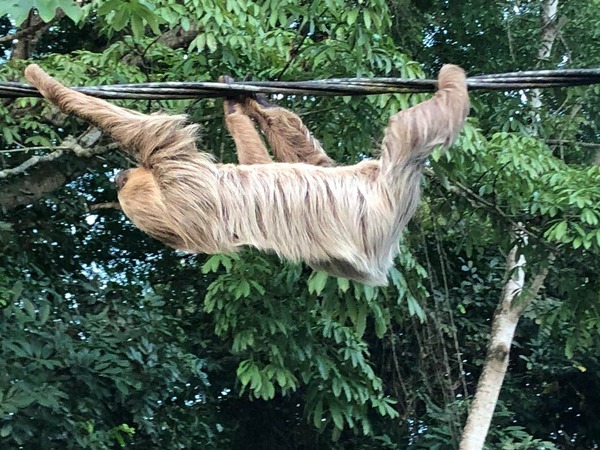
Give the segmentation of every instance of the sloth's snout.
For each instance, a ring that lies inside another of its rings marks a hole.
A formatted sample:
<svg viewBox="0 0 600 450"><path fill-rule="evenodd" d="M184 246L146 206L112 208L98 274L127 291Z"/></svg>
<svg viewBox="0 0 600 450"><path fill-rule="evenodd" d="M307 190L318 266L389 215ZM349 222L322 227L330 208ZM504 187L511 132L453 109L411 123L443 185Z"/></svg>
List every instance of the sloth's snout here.
<svg viewBox="0 0 600 450"><path fill-rule="evenodd" d="M121 190L125 185L128 179L129 174L129 170L125 170L120 172L115 176L115 183L116 185L118 190Z"/></svg>

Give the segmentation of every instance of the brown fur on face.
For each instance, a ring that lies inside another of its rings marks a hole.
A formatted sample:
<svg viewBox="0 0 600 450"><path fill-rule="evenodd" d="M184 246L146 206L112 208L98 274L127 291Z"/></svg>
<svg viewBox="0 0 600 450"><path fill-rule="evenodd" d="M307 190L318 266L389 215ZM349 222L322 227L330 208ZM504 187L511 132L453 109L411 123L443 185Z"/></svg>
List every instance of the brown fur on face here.
<svg viewBox="0 0 600 450"><path fill-rule="evenodd" d="M168 220L168 209L164 203L160 189L151 170L141 167L121 172L117 177L116 182L122 184L118 191L119 202L123 211L135 225L155 238L174 248L181 248L184 242L180 237L178 232L173 229L173 224Z"/></svg>
<svg viewBox="0 0 600 450"><path fill-rule="evenodd" d="M68 89L50 77L34 64L26 68L26 77L47 98L65 112L76 114L104 130L139 162L142 167L128 171L118 179L120 202L125 213L139 228L168 245L186 251L208 253L235 252L245 245L272 252L291 261L302 261L333 274L376 285L386 284L388 271L396 254L400 232L413 214L419 200L421 172L424 162L436 145L450 146L463 126L469 107L464 71L457 66L445 65L439 74L438 91L433 98L392 117L384 135L381 159L362 162L353 166L335 167L318 142L294 113L267 103L259 97L224 101L226 123L236 143L240 165L216 164L208 154L197 151L194 144L196 127L184 124L185 117L158 114L144 115ZM273 163L253 123L258 124L280 163Z"/></svg>

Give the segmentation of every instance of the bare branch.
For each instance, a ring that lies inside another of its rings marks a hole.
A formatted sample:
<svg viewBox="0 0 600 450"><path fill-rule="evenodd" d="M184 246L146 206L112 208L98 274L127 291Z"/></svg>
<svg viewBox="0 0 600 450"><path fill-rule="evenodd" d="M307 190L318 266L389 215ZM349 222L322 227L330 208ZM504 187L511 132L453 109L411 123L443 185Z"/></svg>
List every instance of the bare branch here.
<svg viewBox="0 0 600 450"><path fill-rule="evenodd" d="M69 149L65 146L47 155L39 156L35 156L27 160L21 164L16 167L0 171L0 179L6 178L10 176L18 175L23 173L33 166L41 162L48 162L58 158L63 155L64 151L63 149Z"/></svg>
<svg viewBox="0 0 600 450"><path fill-rule="evenodd" d="M571 145L575 146L575 145L586 148L600 148L600 143L579 142L559 139L548 139L550 140L545 140L546 144L551 145Z"/></svg>
<svg viewBox="0 0 600 450"><path fill-rule="evenodd" d="M110 147L116 147L115 145L102 147L99 146L92 148L85 149L79 142L98 141L102 132L94 128L92 128L77 140L71 136L68 137L63 141L63 145L51 153L46 155L36 155L16 167L7 169L0 171L0 180L8 177L22 174L34 166L42 162L50 162L62 156L67 151L73 152L76 156L83 157L90 157L108 151Z"/></svg>
<svg viewBox="0 0 600 450"><path fill-rule="evenodd" d="M121 206L119 202L105 202L107 203L102 203L92 204L88 206L90 212L107 209L115 209L122 210Z"/></svg>
<svg viewBox="0 0 600 450"><path fill-rule="evenodd" d="M24 153L29 152L35 150L51 150L66 149L66 147L56 146L51 147L47 146L38 146L36 147L24 147L13 149L4 149L0 150L0 153L4 154L11 153Z"/></svg>
<svg viewBox="0 0 600 450"><path fill-rule="evenodd" d="M8 212L19 206L28 205L47 196L52 192L61 188L67 183L80 176L87 171L94 169L104 163L98 159L80 158L68 153L53 161L43 162L33 167L26 176L11 178L9 183L0 184L0 214Z"/></svg>
<svg viewBox="0 0 600 450"><path fill-rule="evenodd" d="M71 151L60 150L61 154L47 158L52 154L42 157L33 163L29 163L26 168L7 169L9 177L27 172L27 176L16 176L10 179L10 183L0 183L0 212L6 212L18 206L29 204L62 187L68 182L102 163L96 156L111 151L117 147L113 144L105 146L97 146L101 136L100 131L94 128L90 128L77 139L72 138L65 140Z"/></svg>

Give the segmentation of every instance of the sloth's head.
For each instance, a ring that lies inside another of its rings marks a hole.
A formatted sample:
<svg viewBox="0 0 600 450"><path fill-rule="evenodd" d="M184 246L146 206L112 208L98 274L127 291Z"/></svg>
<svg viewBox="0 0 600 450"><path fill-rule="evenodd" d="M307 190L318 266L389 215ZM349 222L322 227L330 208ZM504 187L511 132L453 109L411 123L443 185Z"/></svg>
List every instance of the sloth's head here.
<svg viewBox="0 0 600 450"><path fill-rule="evenodd" d="M149 169L141 167L122 171L115 178L115 184L117 185L119 202L124 213L138 228L169 246L180 249L184 247L183 240L177 231L179 227L173 223L154 175Z"/></svg>
<svg viewBox="0 0 600 450"><path fill-rule="evenodd" d="M148 210L161 209L162 203L160 200L160 190L151 171L144 168L135 168L122 171L115 176L115 183L117 187L119 201L124 211L129 217L137 215L138 210Z"/></svg>

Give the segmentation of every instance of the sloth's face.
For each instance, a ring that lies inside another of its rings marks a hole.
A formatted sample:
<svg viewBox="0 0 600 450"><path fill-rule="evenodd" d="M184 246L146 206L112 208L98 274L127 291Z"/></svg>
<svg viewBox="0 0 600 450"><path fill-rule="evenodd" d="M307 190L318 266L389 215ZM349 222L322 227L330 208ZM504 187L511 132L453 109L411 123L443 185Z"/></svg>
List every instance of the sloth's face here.
<svg viewBox="0 0 600 450"><path fill-rule="evenodd" d="M157 203L160 199L160 192L151 171L143 168L135 168L120 172L115 178L115 183L117 187L119 201L125 213L129 216L134 215L142 210L161 208Z"/></svg>
<svg viewBox="0 0 600 450"><path fill-rule="evenodd" d="M117 185L119 202L125 214L138 228L169 246L176 248L183 248L183 241L176 231L177 226L173 224L162 197L160 189L152 172L145 168L136 168L120 172L115 178L115 184Z"/></svg>

